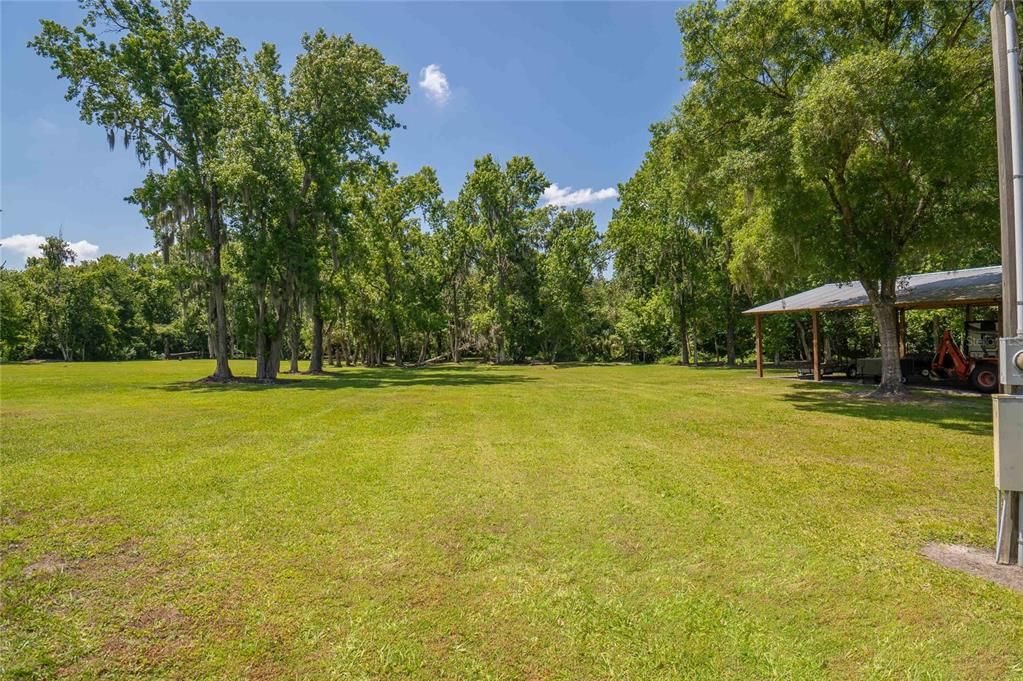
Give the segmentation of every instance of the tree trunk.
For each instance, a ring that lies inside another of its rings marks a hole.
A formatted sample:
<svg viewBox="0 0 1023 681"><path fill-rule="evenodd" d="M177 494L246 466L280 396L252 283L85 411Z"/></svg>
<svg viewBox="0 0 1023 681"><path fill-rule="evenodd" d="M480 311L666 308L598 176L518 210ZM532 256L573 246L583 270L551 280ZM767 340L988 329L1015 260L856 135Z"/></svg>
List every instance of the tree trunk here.
<svg viewBox="0 0 1023 681"><path fill-rule="evenodd" d="M458 291L457 280L452 285L452 301L453 307L452 322L450 329L451 356L454 363L460 363L461 359L460 336L460 331L461 327L459 313Z"/></svg>
<svg viewBox="0 0 1023 681"><path fill-rule="evenodd" d="M263 380L267 378L267 368L268 363L267 352L267 335L264 328L265 322L265 307L262 301L257 301L255 319L256 332L255 343L255 358L256 364L255 371L257 380Z"/></svg>
<svg viewBox="0 0 1023 681"><path fill-rule="evenodd" d="M897 309L895 307L895 296L896 280L894 278L880 281L861 281L868 295L878 328L882 362L882 374L881 381L874 393L875 396L890 396L904 393L898 345Z"/></svg>
<svg viewBox="0 0 1023 681"><path fill-rule="evenodd" d="M340 341L340 348L339 353L343 356L344 364L349 367L353 366L355 363L355 353L349 342L347 335L342 335ZM341 366L341 359L339 356L338 365Z"/></svg>
<svg viewBox="0 0 1023 681"><path fill-rule="evenodd" d="M429 350L431 338L429 332L424 333L423 342L421 348L418 364L423 364L429 356Z"/></svg>
<svg viewBox="0 0 1023 681"><path fill-rule="evenodd" d="M232 373L229 366L229 344L226 305L225 301L226 293L225 281L219 271L219 247L216 248L217 271L211 284L211 290L215 318L214 323L215 338L214 343L216 366L213 378L220 380L227 380L232 378Z"/></svg>
<svg viewBox="0 0 1023 681"><path fill-rule="evenodd" d="M686 315L682 314L680 325L681 345L680 360L683 365L689 366L691 363L688 327Z"/></svg>
<svg viewBox="0 0 1023 681"><path fill-rule="evenodd" d="M687 313L686 312L685 295L682 290L678 290L675 294L675 299L679 323L680 349L680 360L681 364L688 366L690 362L689 333Z"/></svg>
<svg viewBox="0 0 1023 681"><path fill-rule="evenodd" d="M272 381L276 379L280 369L284 331L287 325L288 310L278 299L273 308L277 318L270 324L267 319L268 305L264 297L264 291L257 291L256 318L256 377L261 380Z"/></svg>
<svg viewBox="0 0 1023 681"><path fill-rule="evenodd" d="M450 344L452 361L457 364L461 362L461 351L457 326L455 326L450 333Z"/></svg>
<svg viewBox="0 0 1023 681"><path fill-rule="evenodd" d="M399 367L404 366L404 360L401 335L400 326L395 315L392 312L389 316L389 321L391 329L392 340L394 344L395 364Z"/></svg>
<svg viewBox="0 0 1023 681"><path fill-rule="evenodd" d="M491 327L491 343L494 353L494 362L497 364L502 364L505 362L504 349L504 340L496 324Z"/></svg>
<svg viewBox="0 0 1023 681"><path fill-rule="evenodd" d="M809 361L811 353L806 337L806 332L805 327L801 321L797 319L795 322L797 330L798 339L800 343L802 354L802 360Z"/></svg>
<svg viewBox="0 0 1023 681"><path fill-rule="evenodd" d="M215 359L217 354L216 347L216 338L215 309L212 292L211 292L207 301L207 342L208 358Z"/></svg>
<svg viewBox="0 0 1023 681"><path fill-rule="evenodd" d="M503 336L498 332L495 344L495 364L503 364L507 362L507 358L504 346L505 346L505 341Z"/></svg>
<svg viewBox="0 0 1023 681"><path fill-rule="evenodd" d="M730 303L727 313L726 326L726 366L733 367L736 365L736 328L734 311Z"/></svg>
<svg viewBox="0 0 1023 681"><path fill-rule="evenodd" d="M314 304L314 309L312 315L312 344L310 360L309 373L321 373L323 370L323 317Z"/></svg>
<svg viewBox="0 0 1023 681"><path fill-rule="evenodd" d="M290 350L290 362L289 373L295 374L299 372L299 354L300 332L299 321L297 318L290 326L289 340Z"/></svg>
<svg viewBox="0 0 1023 681"><path fill-rule="evenodd" d="M233 377L229 365L229 349L228 326L226 307L226 291L227 283L222 271L222 226L219 210L219 201L215 185L211 189L209 197L209 212L206 218L206 232L211 244L210 259L210 288L212 323L214 339L211 344L216 360L216 368L212 377L218 380L228 380Z"/></svg>

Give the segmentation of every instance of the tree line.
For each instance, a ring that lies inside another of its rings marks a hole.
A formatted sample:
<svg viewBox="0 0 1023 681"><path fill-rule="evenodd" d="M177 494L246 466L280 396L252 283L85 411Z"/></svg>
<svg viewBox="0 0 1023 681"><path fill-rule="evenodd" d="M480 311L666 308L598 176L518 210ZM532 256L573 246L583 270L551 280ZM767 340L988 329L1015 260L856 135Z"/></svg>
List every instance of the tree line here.
<svg viewBox="0 0 1023 681"><path fill-rule="evenodd" d="M214 379L231 378L229 360L241 334L251 339L259 379L274 379L286 344L296 351L303 321L311 324L311 371L321 371L328 327L340 334L343 353L374 365L390 354L402 365L411 344L447 332L456 359L471 333L477 348L498 361L521 356L528 346L524 317L543 316L542 328L529 328L530 342L543 344L553 356L570 340L577 317L563 312L595 272L596 236L591 213L541 210L537 204L547 181L528 159L512 158L503 168L490 158L480 159L454 207L445 205L432 168L403 177L381 157L398 122L389 108L407 98L408 78L372 47L321 30L302 37L302 51L290 73L283 73L275 45L265 44L249 59L238 41L190 15L187 2L163 3L87 0L83 22L72 29L44 19L41 32L30 44L69 84L67 98L78 105L83 120L105 129L111 149L120 141L145 164L159 163L130 197L149 221L169 265L172 259L206 292L209 350L217 362Z"/></svg>
<svg viewBox="0 0 1023 681"><path fill-rule="evenodd" d="M205 287L176 244L150 253L77 262L67 242L54 235L45 241L39 257L30 258L23 270L0 269L0 359L120 360L199 355L212 358L214 351ZM559 334L545 337L526 329L511 360L681 361L679 326L663 296L644 297L626 277L593 277L582 263L576 277L531 290L547 303L547 329L560 328ZM413 284L404 289L409 303L397 306L399 329L409 364L436 360L487 359L486 327L471 323L475 285L468 278L440 295L425 295ZM325 309L324 355L329 364L377 366L395 360L385 308L379 303L366 304L381 289L360 284L365 274L350 270L354 282ZM877 348L877 329L869 313L851 312L826 314L821 320L824 359L866 356ZM808 359L811 355L808 318L779 316L765 319L764 346L769 363ZM700 298L706 307L692 305L687 354L690 362L727 363L727 333L706 310L713 309L709 296ZM255 309L245 288L229 287L226 305L232 357L253 357L255 349ZM907 346L910 352L929 352L945 328L962 329L962 310L912 311L907 318ZM307 316L287 330L286 353L295 371L299 360L312 358L312 325ZM747 321L738 320L734 342L738 360L751 360L753 338ZM229 248L224 270L229 280L235 280L233 251ZM561 241L566 253L553 256L572 263L572 242ZM598 257L607 258L607 238L598 244ZM559 301L546 297L556 289L567 293ZM430 243L439 238L425 231L418 238ZM461 311L457 317L449 311L455 303ZM433 325L419 326L422 319L433 319Z"/></svg>
<svg viewBox="0 0 1023 681"><path fill-rule="evenodd" d="M699 305L700 288L690 281L704 265L728 276L703 278L704 285L743 290L762 301L830 281L856 281L866 290L883 361L882 394L901 391L895 300L901 276L917 272L997 263L998 207L991 54L986 3L973 0L864 0L860 2L818 2L814 0L700 0L677 12L684 62L683 75L692 85L669 119L653 127L650 149L641 169L624 187L621 206L608 230L630 249L617 251L638 287L674 301L674 315L683 331ZM709 238L715 246L694 264L694 248ZM729 328L732 306L724 306L720 323Z"/></svg>
<svg viewBox="0 0 1023 681"><path fill-rule="evenodd" d="M69 28L48 20L30 45L69 83L67 98L78 106L83 120L105 131L109 145L131 148L150 173L131 195L154 233L158 253L72 265L58 238L21 272L5 271L3 318L17 318L2 339L5 356L128 358L201 348L217 361L214 379L229 379L232 356L255 356L258 378L273 379L283 359L308 357L314 373L325 363L404 364L471 356L497 362L566 358L737 362L751 355L753 330L743 308L827 280L854 279L868 289L873 319L853 314L825 321L825 333L843 353L870 354L878 342L886 361L885 387L895 379L893 305L898 276L915 271L991 262L997 227L989 51L983 8L976 2L699 2L678 12L689 90L668 119L651 127L651 145L637 174L619 186L620 202L603 237L590 212L541 205L548 180L528 157L477 159L455 199L447 202L431 167L404 176L382 157L399 122L392 111L409 93L407 76L372 47L321 30L304 36L295 66L285 74L274 45L265 43L250 59L238 41L192 16L186 1L85 0L82 24ZM765 349L777 359L807 358L804 319L769 319ZM59 321L87 314L71 305L76 291L92 291L98 326L62 331ZM931 332L922 316L917 334L922 342Z"/></svg>

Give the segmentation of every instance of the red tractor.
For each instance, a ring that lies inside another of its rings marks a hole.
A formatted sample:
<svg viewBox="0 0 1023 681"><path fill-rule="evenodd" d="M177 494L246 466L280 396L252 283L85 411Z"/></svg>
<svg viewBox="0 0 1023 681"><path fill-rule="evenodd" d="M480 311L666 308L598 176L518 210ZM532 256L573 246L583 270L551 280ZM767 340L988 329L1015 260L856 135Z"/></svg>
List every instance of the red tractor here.
<svg viewBox="0 0 1023 681"><path fill-rule="evenodd" d="M967 357L953 339L950 330L945 330L942 339L937 348L932 363L931 370L939 377L952 379L967 382L976 390L986 393L995 393L998 388L998 357Z"/></svg>

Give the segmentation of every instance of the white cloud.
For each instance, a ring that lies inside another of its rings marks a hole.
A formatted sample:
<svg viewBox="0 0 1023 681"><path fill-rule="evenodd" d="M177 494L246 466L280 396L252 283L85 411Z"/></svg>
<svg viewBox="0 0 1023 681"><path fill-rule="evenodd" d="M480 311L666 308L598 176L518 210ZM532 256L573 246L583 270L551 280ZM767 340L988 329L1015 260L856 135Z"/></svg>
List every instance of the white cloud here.
<svg viewBox="0 0 1023 681"><path fill-rule="evenodd" d="M574 190L570 187L561 188L556 184L552 184L544 190L542 197L548 205L563 207L577 206L615 198L619 195L614 187L595 190L589 188Z"/></svg>
<svg viewBox="0 0 1023 681"><path fill-rule="evenodd" d="M0 247L5 255L11 253L20 256L23 260L40 254L40 248L44 241L44 237L34 234L17 234L0 240Z"/></svg>
<svg viewBox="0 0 1023 681"><path fill-rule="evenodd" d="M70 243L70 248L75 252L78 261L87 260L93 260L99 257L100 247L85 240L79 241Z"/></svg>
<svg viewBox="0 0 1023 681"><path fill-rule="evenodd" d="M41 255L40 248L45 241L45 237L35 234L16 234L0 239L0 247L4 256L11 254L17 255L23 261L30 257L36 257ZM78 261L96 259L100 251L100 247L85 240L81 240L69 244Z"/></svg>
<svg viewBox="0 0 1023 681"><path fill-rule="evenodd" d="M420 70L420 79L418 82L419 87L424 90L427 96L435 102L439 104L445 104L450 96L450 88L448 82L447 77L438 64L431 64Z"/></svg>

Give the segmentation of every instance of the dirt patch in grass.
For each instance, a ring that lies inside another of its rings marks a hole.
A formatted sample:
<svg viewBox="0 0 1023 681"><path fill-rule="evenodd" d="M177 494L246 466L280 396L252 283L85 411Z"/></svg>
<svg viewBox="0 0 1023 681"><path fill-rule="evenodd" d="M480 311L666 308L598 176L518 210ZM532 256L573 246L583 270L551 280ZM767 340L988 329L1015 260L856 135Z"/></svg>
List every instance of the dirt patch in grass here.
<svg viewBox="0 0 1023 681"><path fill-rule="evenodd" d="M69 563L56 553L45 553L38 560L30 564L24 568L23 573L26 577L42 576L46 576L64 573L71 567Z"/></svg>
<svg viewBox="0 0 1023 681"><path fill-rule="evenodd" d="M0 526L17 526L26 520L30 515L25 511L18 509L7 508L2 512L0 512ZM8 416L5 410L4 417Z"/></svg>
<svg viewBox="0 0 1023 681"><path fill-rule="evenodd" d="M78 678L95 674L147 673L160 668L169 663L179 662L195 645L194 626L191 619L172 606L156 606L144 610L132 618L119 630L108 635L97 648L59 671L62 678Z"/></svg>
<svg viewBox="0 0 1023 681"><path fill-rule="evenodd" d="M148 674L172 664L180 664L197 645L197 626L193 619L171 603L159 602L162 598L147 598L148 602L130 606L121 594L127 592L137 593L156 583L175 578L173 566L148 558L137 540L128 539L110 550L76 561L71 568L78 579L84 580L91 597L90 606L100 611L110 609L119 612L117 616L99 625L96 632L99 645L60 670L60 675L65 678L77 678L98 675Z"/></svg>
<svg viewBox="0 0 1023 681"><path fill-rule="evenodd" d="M74 521L75 526L83 528L99 528L112 526L119 522L119 518L112 515L96 515L92 516L85 516Z"/></svg>
<svg viewBox="0 0 1023 681"><path fill-rule="evenodd" d="M171 628L179 628L189 622L189 618L181 613L177 608L170 606L159 606L143 610L133 621L133 625L146 630L155 630Z"/></svg>
<svg viewBox="0 0 1023 681"><path fill-rule="evenodd" d="M1023 567L997 565L991 550L959 545L938 544L932 543L924 546L921 552L926 557L946 567L994 582L1023 594Z"/></svg>
<svg viewBox="0 0 1023 681"><path fill-rule="evenodd" d="M144 566L144 561L137 540L127 540L118 545L113 551L100 553L80 561L76 566L88 580L101 582L112 579L127 582L134 580L144 580L156 576L160 571L158 566ZM140 575L140 570L143 566L147 568Z"/></svg>

